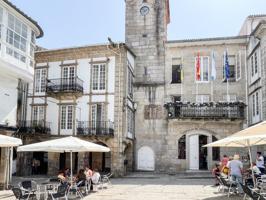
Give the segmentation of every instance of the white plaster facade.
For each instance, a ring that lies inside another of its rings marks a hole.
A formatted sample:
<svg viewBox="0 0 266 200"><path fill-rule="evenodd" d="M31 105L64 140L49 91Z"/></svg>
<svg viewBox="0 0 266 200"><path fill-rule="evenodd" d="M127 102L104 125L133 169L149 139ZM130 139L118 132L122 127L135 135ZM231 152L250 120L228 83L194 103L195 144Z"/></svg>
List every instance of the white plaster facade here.
<svg viewBox="0 0 266 200"><path fill-rule="evenodd" d="M33 82L33 78L34 68L33 70L34 60L35 38L42 36L42 31L40 27L36 26L36 22L34 22L27 17L16 9L15 10L14 6L6 1L0 1L0 42L1 46L0 51L0 101L1 105L0 112L0 125L11 126L15 127L17 119L17 109L18 91L19 79L25 84Z"/></svg>

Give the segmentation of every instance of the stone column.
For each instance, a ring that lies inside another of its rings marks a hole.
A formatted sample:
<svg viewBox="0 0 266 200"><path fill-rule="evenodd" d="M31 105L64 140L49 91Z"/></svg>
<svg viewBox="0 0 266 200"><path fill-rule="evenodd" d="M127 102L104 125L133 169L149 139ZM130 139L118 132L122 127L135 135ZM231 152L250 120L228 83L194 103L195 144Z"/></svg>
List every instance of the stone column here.
<svg viewBox="0 0 266 200"><path fill-rule="evenodd" d="M59 170L59 161L60 153L53 153L49 152L48 155L48 170L47 174L51 176L53 176L57 175L57 174Z"/></svg>

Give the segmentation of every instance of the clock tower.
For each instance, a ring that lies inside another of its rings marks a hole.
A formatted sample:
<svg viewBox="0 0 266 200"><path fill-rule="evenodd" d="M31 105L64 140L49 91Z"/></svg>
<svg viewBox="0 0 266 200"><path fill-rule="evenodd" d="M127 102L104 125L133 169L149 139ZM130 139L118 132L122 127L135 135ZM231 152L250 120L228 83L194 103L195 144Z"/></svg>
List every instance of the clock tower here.
<svg viewBox="0 0 266 200"><path fill-rule="evenodd" d="M137 110L135 113L135 167L137 170L154 171L163 171L165 170L161 163L168 162L164 152L167 145L165 137L167 133L167 123L163 106L165 102L165 42L167 39L167 27L170 18L169 13L169 0L125 0L126 4L126 28L125 32L126 44L134 53L136 55L134 72L135 76L134 83L134 100L137 106ZM161 162L155 162L159 160Z"/></svg>
<svg viewBox="0 0 266 200"><path fill-rule="evenodd" d="M143 82L143 78L147 83L147 81L160 83L164 82L164 43L167 38L167 25L169 22L170 17L169 14L169 0L125 0L126 4L126 28L125 33L126 43L131 50L136 54L136 69L135 73L137 82Z"/></svg>

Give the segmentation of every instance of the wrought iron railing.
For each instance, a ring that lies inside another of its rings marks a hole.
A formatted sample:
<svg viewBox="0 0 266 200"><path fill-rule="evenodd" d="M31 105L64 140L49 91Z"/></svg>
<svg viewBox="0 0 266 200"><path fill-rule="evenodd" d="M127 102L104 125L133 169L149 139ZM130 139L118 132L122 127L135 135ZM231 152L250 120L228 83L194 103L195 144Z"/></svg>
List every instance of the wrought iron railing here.
<svg viewBox="0 0 266 200"><path fill-rule="evenodd" d="M19 121L18 124L18 132L21 134L50 134L51 132L51 128L50 130L51 123L43 120L31 120L29 121Z"/></svg>
<svg viewBox="0 0 266 200"><path fill-rule="evenodd" d="M77 134L80 135L88 135L105 136L113 136L114 134L114 123L110 121L78 121L77 128Z"/></svg>
<svg viewBox="0 0 266 200"><path fill-rule="evenodd" d="M80 78L76 77L72 77L74 78L67 78L49 79L47 81L46 92L51 93L69 92L76 92L83 93L83 82Z"/></svg>
<svg viewBox="0 0 266 200"><path fill-rule="evenodd" d="M169 103L165 104L165 106L168 112L168 119L178 118L207 119L244 119L245 115L245 104L242 102L232 102L202 103L203 104L189 103L176 102L174 103Z"/></svg>

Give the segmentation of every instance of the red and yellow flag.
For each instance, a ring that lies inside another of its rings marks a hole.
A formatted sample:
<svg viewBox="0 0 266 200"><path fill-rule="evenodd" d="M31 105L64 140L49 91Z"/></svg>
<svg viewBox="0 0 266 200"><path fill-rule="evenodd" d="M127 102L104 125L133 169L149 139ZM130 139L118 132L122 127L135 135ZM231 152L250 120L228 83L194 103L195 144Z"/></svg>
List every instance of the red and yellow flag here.
<svg viewBox="0 0 266 200"><path fill-rule="evenodd" d="M201 80L200 63L200 59L199 52L198 52L196 60L196 80L199 81Z"/></svg>

